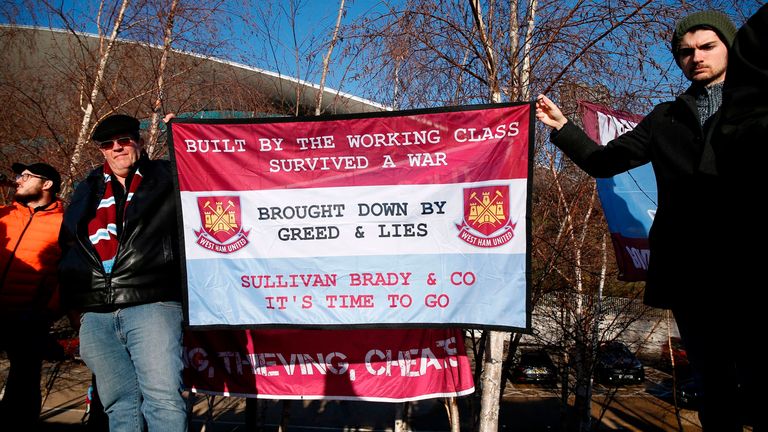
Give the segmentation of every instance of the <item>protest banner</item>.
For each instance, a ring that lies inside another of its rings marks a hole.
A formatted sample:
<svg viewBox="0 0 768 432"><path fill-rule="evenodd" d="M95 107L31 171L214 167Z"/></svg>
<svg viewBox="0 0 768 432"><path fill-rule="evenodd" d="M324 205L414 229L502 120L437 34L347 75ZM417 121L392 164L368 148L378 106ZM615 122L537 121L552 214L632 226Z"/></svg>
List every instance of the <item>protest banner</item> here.
<svg viewBox="0 0 768 432"><path fill-rule="evenodd" d="M184 364L184 382L192 392L230 396L275 399L325 399L394 402L466 395L474 391L472 374L460 330L445 328L441 329L355 330L229 330L190 332L185 333Z"/></svg>
<svg viewBox="0 0 768 432"><path fill-rule="evenodd" d="M453 326L527 329L531 325L528 304L528 231L532 141L532 103L518 103L467 107L322 117L215 120L179 120L171 122L171 158L177 172L185 258L188 323L197 328L275 326L345 326L360 325L398 327Z"/></svg>
<svg viewBox="0 0 768 432"><path fill-rule="evenodd" d="M657 208L657 193L655 177L651 164L649 163L610 178L597 179L598 193L610 232L619 271L618 279L626 281L645 281L650 252L648 242L648 234ZM580 109L585 131L590 138L601 145L606 145L609 141L634 128L642 120L642 116L609 109L603 106L580 101Z"/></svg>

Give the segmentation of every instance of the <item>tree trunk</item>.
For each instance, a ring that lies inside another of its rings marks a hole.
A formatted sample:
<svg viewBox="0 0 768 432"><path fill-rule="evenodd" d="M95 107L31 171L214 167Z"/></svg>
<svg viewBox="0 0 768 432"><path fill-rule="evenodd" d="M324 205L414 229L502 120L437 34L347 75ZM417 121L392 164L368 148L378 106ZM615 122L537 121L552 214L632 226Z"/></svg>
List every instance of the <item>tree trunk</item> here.
<svg viewBox="0 0 768 432"><path fill-rule="evenodd" d="M592 378L594 354L596 348L592 342L589 325L597 325L595 317L589 316L592 311L584 307L584 302L586 291L582 268L582 252L585 247L586 231L593 211L597 193L596 184L593 179L590 199L588 209L579 225L582 229L579 238L574 237L574 260L578 293L577 299L576 318L574 332L576 340L576 375L574 408L578 425L577 431L587 432L592 429L591 402L593 386ZM576 231L575 226L571 233Z"/></svg>
<svg viewBox="0 0 768 432"><path fill-rule="evenodd" d="M535 17L538 4L538 0L531 0L528 6L528 20L527 24L526 37L524 42L523 57L520 73L520 101L528 101L530 98L530 78L531 72L530 59L531 45L535 23Z"/></svg>
<svg viewBox="0 0 768 432"><path fill-rule="evenodd" d="M292 401L288 399L284 399L286 400L282 400L282 409L280 423L278 427L278 432L288 432L288 426L290 418L291 412Z"/></svg>
<svg viewBox="0 0 768 432"><path fill-rule="evenodd" d="M160 112L164 95L164 75L169 54L171 50L173 30L176 12L179 0L173 0L169 11L168 18L164 31L164 40L163 51L159 65L157 81L157 96L152 107L152 114L149 127L150 127L147 142L147 153L150 158L154 158L157 144L158 126L160 118Z"/></svg>
<svg viewBox="0 0 768 432"><path fill-rule="evenodd" d="M68 177L61 193L62 196L67 196L72 187L73 181L76 174L76 167L80 160L83 147L89 139L91 119L93 112L93 105L100 92L100 88L106 69L110 54L120 30L124 18L125 12L131 0L123 0L117 16L115 20L112 32L109 37L107 46L101 54L99 64L95 76L90 96L84 109L83 120L79 132L75 148L69 163Z"/></svg>
<svg viewBox="0 0 768 432"><path fill-rule="evenodd" d="M485 353L485 359L481 381L482 393L479 432L496 432L498 429L498 424L500 400L500 385L502 373L502 367L504 332L490 330Z"/></svg>
<svg viewBox="0 0 768 432"><path fill-rule="evenodd" d="M322 100L326 78L328 73L331 54L337 41L338 32L344 11L344 6L345 0L340 0L339 8L336 22L328 50L323 60L323 67L320 84L316 98L316 102L315 115L320 115L322 107Z"/></svg>
<svg viewBox="0 0 768 432"><path fill-rule="evenodd" d="M450 432L460 432L460 422L458 405L456 397L450 397L445 399L445 404L449 420L450 428Z"/></svg>
<svg viewBox="0 0 768 432"><path fill-rule="evenodd" d="M516 333L511 334L508 350L506 357L502 366L502 377L500 391L502 395L506 387L507 378L511 378L512 372L512 368L514 363L515 355L519 347L520 341L522 337L522 333Z"/></svg>
<svg viewBox="0 0 768 432"><path fill-rule="evenodd" d="M509 73L508 82L509 94L510 100L518 100L519 96L520 74L518 70L518 63L517 59L519 42L518 0L509 0L509 7L510 11L509 22L509 44L507 58L509 63L508 66Z"/></svg>
<svg viewBox="0 0 768 432"><path fill-rule="evenodd" d="M408 423L409 411L410 406L408 402L403 402L396 405L394 432L409 432L410 428Z"/></svg>
<svg viewBox="0 0 768 432"><path fill-rule="evenodd" d="M496 432L498 428L499 409L500 405L503 355L503 347L504 333L497 331L489 331L481 381L482 395L479 428L479 432ZM492 103L501 103L501 94L497 74L498 69L492 43L488 36L484 22L479 0L471 0L470 3L476 28L485 54L483 61L485 67L489 89L489 97Z"/></svg>
<svg viewBox="0 0 768 432"><path fill-rule="evenodd" d="M493 103L497 103L501 102L501 95L498 80L497 72L498 68L495 55L491 41L488 36L480 7L479 0L471 0L470 3L472 10L476 28L478 32L484 50L485 56L482 61L485 67L489 89L489 95L490 99Z"/></svg>

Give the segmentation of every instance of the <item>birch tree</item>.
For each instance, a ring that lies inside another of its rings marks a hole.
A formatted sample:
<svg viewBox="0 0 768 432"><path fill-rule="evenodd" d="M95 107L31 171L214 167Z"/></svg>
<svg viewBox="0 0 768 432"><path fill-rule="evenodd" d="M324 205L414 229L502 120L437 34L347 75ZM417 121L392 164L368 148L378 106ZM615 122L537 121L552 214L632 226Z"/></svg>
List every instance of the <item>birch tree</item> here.
<svg viewBox="0 0 768 432"><path fill-rule="evenodd" d="M320 115L322 106L322 101L326 78L330 67L330 59L335 45L337 44L339 29L344 12L344 0L340 0L338 14L327 52L323 59L322 70L319 88L316 99L315 115Z"/></svg>
<svg viewBox="0 0 768 432"><path fill-rule="evenodd" d="M179 0L172 0L168 13L166 23L164 27L163 46L162 54L158 68L157 75L157 95L152 105L152 115L150 119L150 127L147 140L147 152L150 157L154 156L157 142L158 124L162 113L160 112L164 96L164 89L165 73L169 55L171 50L174 25L175 18Z"/></svg>
<svg viewBox="0 0 768 432"><path fill-rule="evenodd" d="M82 121L73 152L70 159L67 179L65 185L62 189L62 195L67 195L72 186L73 180L76 176L76 168L80 161L82 150L90 138L92 117L94 108L94 101L99 97L101 84L104 77L109 59L116 40L122 28L126 10L131 0L122 0L119 7L116 18L112 24L112 28L108 37L102 42L103 49L100 51L98 64L90 91L82 107L83 115ZM102 3L99 9L99 17L101 17L103 9L104 3ZM100 19L97 19L97 23L100 23ZM100 31L99 35L102 36Z"/></svg>

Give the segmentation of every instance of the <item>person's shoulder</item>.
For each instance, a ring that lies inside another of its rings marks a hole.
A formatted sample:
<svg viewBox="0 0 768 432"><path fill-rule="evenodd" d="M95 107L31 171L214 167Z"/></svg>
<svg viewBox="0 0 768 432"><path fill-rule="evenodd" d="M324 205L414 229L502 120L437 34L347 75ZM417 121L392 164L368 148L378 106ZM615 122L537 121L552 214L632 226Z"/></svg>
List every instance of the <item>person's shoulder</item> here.
<svg viewBox="0 0 768 432"><path fill-rule="evenodd" d="M86 176L80 183L87 182L91 182L95 180L96 179L102 179L104 175L104 167L102 166L98 166L90 171Z"/></svg>
<svg viewBox="0 0 768 432"><path fill-rule="evenodd" d="M163 159L146 159L140 167L142 174L146 176L158 175L162 176L166 175L170 175L172 170L170 161Z"/></svg>
<svg viewBox="0 0 768 432"><path fill-rule="evenodd" d="M22 210L26 208L26 206L18 202L14 201L10 203L9 204L0 206L0 210L6 211L9 212L16 210Z"/></svg>
<svg viewBox="0 0 768 432"><path fill-rule="evenodd" d="M59 214L63 215L64 211L64 204L62 200L60 199L56 199L53 206L49 209L55 214Z"/></svg>
<svg viewBox="0 0 768 432"><path fill-rule="evenodd" d="M170 169L171 167L171 163L169 160L165 159L153 159L148 161L148 162L160 167L164 169Z"/></svg>
<svg viewBox="0 0 768 432"><path fill-rule="evenodd" d="M686 103L681 99L683 95L681 95L673 100L665 101L659 103L655 105L651 111L646 115L645 119L652 121L656 118L661 117L666 117L666 115L674 110L676 106Z"/></svg>
<svg viewBox="0 0 768 432"><path fill-rule="evenodd" d="M676 99L671 100L663 101L655 105L651 111L651 112L658 111L667 110L671 108L681 101L682 96L684 95L680 95L675 98Z"/></svg>
<svg viewBox="0 0 768 432"><path fill-rule="evenodd" d="M47 216L58 214L64 214L64 202L60 199L56 198L50 202L46 205L39 207L35 210Z"/></svg>
<svg viewBox="0 0 768 432"><path fill-rule="evenodd" d="M653 110L669 108L670 107L676 103L677 99L673 100L665 101L663 101L654 106Z"/></svg>
<svg viewBox="0 0 768 432"><path fill-rule="evenodd" d="M16 208L16 204L8 204L10 205L6 205L0 206L0 218L6 217L7 216L14 212Z"/></svg>
<svg viewBox="0 0 768 432"><path fill-rule="evenodd" d="M142 177L142 182L146 182L151 187L159 187L160 189L171 188L173 187L173 173L170 161L162 159L144 159L139 166L139 171Z"/></svg>
<svg viewBox="0 0 768 432"><path fill-rule="evenodd" d="M85 178L78 182L75 190L80 189L86 189L91 187L89 186L100 180L103 180L104 174L104 170L103 166L99 166L88 173Z"/></svg>
<svg viewBox="0 0 768 432"><path fill-rule="evenodd" d="M70 207L75 203L84 199L86 199L98 190L98 185L100 181L103 183L103 167L97 167L88 173L88 174L83 180L78 182L75 187L69 203Z"/></svg>

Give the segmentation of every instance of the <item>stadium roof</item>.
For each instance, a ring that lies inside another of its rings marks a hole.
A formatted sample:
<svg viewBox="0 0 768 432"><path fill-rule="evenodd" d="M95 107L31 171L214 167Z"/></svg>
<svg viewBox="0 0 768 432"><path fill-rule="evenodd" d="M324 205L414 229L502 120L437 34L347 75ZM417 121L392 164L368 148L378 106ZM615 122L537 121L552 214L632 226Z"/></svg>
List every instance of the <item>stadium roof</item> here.
<svg viewBox="0 0 768 432"><path fill-rule="evenodd" d="M305 113L314 105L317 94L320 90L318 85L274 72L235 62L202 55L191 52L173 50L174 58L185 58L196 61L204 74L225 70L230 74L234 74L241 82L251 85L269 99L280 105L296 105L297 85L300 90L299 105ZM12 55L19 56L17 64L40 63L46 59L55 58L59 61L70 60L74 62L82 61L82 53L70 48L85 45L96 52L100 42L99 35L87 33L74 32L66 30L37 27L0 24L0 35L4 32L13 32L23 38L35 49L25 50L15 50ZM326 87L323 92L323 113L332 114L340 114L381 111L390 109L384 105ZM118 39L118 44L134 44L152 48L159 52L163 47L124 39Z"/></svg>

